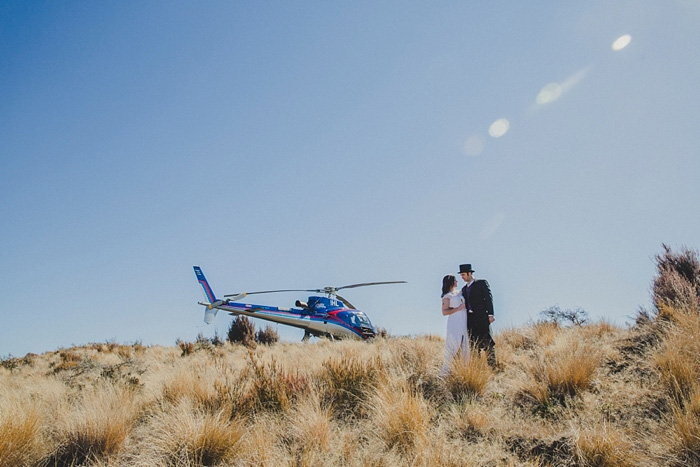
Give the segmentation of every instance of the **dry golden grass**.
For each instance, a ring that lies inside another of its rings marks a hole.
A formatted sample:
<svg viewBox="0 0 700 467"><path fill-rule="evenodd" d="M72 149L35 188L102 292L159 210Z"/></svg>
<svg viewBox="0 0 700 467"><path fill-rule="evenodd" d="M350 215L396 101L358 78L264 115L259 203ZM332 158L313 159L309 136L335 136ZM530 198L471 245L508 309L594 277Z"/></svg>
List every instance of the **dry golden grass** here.
<svg viewBox="0 0 700 467"><path fill-rule="evenodd" d="M467 398L481 396L484 392L487 384L492 377L493 371L489 365L487 359L487 355L483 352L479 353L474 347L471 351L471 358L467 361L460 359L455 359L450 367L450 371L445 378L445 383L448 391L455 400L461 400Z"/></svg>
<svg viewBox="0 0 700 467"><path fill-rule="evenodd" d="M499 369L491 369L475 352L468 363L457 363L448 377L440 378L444 340L435 336L387 338L368 343L350 341L276 344L249 349L239 345L208 346L198 342L193 349L95 344L4 361L0 367L0 465L198 466L203 465L335 466L552 465L679 465L700 463L700 319L697 312L668 308L657 325L625 330L603 322L567 327L542 322L496 335Z"/></svg>
<svg viewBox="0 0 700 467"><path fill-rule="evenodd" d="M56 421L50 436L55 447L49 459L50 464L67 465L79 465L109 460L117 455L123 447L127 436L131 433L140 410L137 400L130 392L113 385L101 385L89 390L83 390L78 397L63 409L65 415Z"/></svg>
<svg viewBox="0 0 700 467"><path fill-rule="evenodd" d="M125 452L123 458L125 465L183 466L200 465L226 465L236 461L239 454L238 445L245 431L243 423L236 419L231 420L228 413L221 411L214 413L203 411L190 401L183 400L171 407L154 413L144 419L141 426L134 432L134 445L129 452Z"/></svg>
<svg viewBox="0 0 700 467"><path fill-rule="evenodd" d="M698 465L700 462L700 395L698 395L696 387L696 391L692 398L691 403L684 407L676 403L672 405L669 424L670 428L668 435L668 443L673 447L672 452L678 459L680 463Z"/></svg>
<svg viewBox="0 0 700 467"><path fill-rule="evenodd" d="M430 407L420 394L413 393L406 385L395 387L386 383L378 390L372 407L373 419L377 429L378 436L385 444L389 450L396 449L403 452L410 452L417 446L425 444L428 431L430 426L431 414Z"/></svg>
<svg viewBox="0 0 700 467"><path fill-rule="evenodd" d="M42 431L44 421L40 418L39 409L28 404L10 400L3 403L0 407L0 465L5 466L37 465L45 455Z"/></svg>
<svg viewBox="0 0 700 467"><path fill-rule="evenodd" d="M604 423L581 430L576 438L576 453L579 463L584 466L617 467L631 467L640 465L640 457L634 453L632 444L624 435L621 431L613 429Z"/></svg>
<svg viewBox="0 0 700 467"><path fill-rule="evenodd" d="M660 350L655 355L654 362L660 371L662 380L667 389L674 399L682 406L697 386L700 379L700 312L694 309L684 310L665 307L664 315L667 320L665 331L666 336Z"/></svg>

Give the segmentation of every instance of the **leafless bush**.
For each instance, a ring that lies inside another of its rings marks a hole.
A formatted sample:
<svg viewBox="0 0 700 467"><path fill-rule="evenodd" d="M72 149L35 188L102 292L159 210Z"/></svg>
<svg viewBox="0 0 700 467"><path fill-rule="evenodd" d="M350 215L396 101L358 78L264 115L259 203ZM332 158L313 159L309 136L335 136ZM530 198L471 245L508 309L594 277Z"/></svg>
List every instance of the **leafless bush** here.
<svg viewBox="0 0 700 467"><path fill-rule="evenodd" d="M184 357L193 354L195 351L195 344L191 342L184 341L180 339L177 339L176 343L180 349L182 353L180 355Z"/></svg>
<svg viewBox="0 0 700 467"><path fill-rule="evenodd" d="M653 281L653 297L658 310L662 305L666 305L683 308L700 309L700 263L696 251L683 247L679 253L674 253L669 246L663 244L664 252L656 256L658 276Z"/></svg>
<svg viewBox="0 0 700 467"><path fill-rule="evenodd" d="M255 339L257 343L264 345L271 345L277 343L279 340L279 335L275 329L268 325L263 330L258 330L255 335Z"/></svg>
<svg viewBox="0 0 700 467"><path fill-rule="evenodd" d="M245 316L238 316L232 321L228 331L228 340L233 343L239 343L247 347L255 347L255 325Z"/></svg>
<svg viewBox="0 0 700 467"><path fill-rule="evenodd" d="M569 323L575 325L580 326L588 322L588 313L583 309L579 307L575 309L567 309L563 310L558 306L555 305L540 312L540 315L547 321L557 324L562 324Z"/></svg>

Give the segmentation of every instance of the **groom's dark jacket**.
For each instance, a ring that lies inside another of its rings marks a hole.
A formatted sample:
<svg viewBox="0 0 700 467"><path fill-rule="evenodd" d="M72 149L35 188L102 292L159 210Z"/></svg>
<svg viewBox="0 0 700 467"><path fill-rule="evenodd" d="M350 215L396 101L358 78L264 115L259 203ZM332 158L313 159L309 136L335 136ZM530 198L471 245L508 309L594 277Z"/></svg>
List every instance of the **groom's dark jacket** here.
<svg viewBox="0 0 700 467"><path fill-rule="evenodd" d="M473 281L470 287L464 286L462 292L467 309L467 326L470 334L481 337L490 336L489 321L489 316L494 314L492 295L487 281L482 279Z"/></svg>

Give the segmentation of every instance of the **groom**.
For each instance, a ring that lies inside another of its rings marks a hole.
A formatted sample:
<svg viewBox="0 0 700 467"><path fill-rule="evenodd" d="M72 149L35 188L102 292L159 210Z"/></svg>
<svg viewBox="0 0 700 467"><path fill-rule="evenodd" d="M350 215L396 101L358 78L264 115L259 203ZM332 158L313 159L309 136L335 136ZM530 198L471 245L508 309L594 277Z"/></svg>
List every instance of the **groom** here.
<svg viewBox="0 0 700 467"><path fill-rule="evenodd" d="M495 343L492 337L490 329L490 324L495 320L494 315L492 296L487 280L475 280L473 276L474 271L470 264L461 264L459 267L459 274L466 284L462 289L462 293L467 310L467 326L470 343L477 350L486 352L489 364L496 367Z"/></svg>

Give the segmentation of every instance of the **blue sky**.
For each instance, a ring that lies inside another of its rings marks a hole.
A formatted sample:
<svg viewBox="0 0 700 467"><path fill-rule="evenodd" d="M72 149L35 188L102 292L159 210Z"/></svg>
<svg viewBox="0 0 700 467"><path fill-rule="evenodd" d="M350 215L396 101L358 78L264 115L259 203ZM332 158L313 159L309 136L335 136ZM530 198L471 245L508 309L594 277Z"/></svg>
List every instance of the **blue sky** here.
<svg viewBox="0 0 700 467"><path fill-rule="evenodd" d="M534 5L505 2L0 2L0 357L107 340L168 345L228 330L228 316L205 327L192 265L200 265L218 294L274 288L313 288L371 281L406 280L409 284L354 289L345 296L391 334L444 334L445 320L439 312L441 278L468 261L490 283L495 299L497 330L524 325L548 307L584 308L593 317L625 325L640 307L651 308L650 285L655 273L654 256L666 245L699 247L700 155L700 5L694 1L542 1ZM299 295L281 294L260 299L272 305L290 306ZM301 339L301 331L279 329L283 339Z"/></svg>

